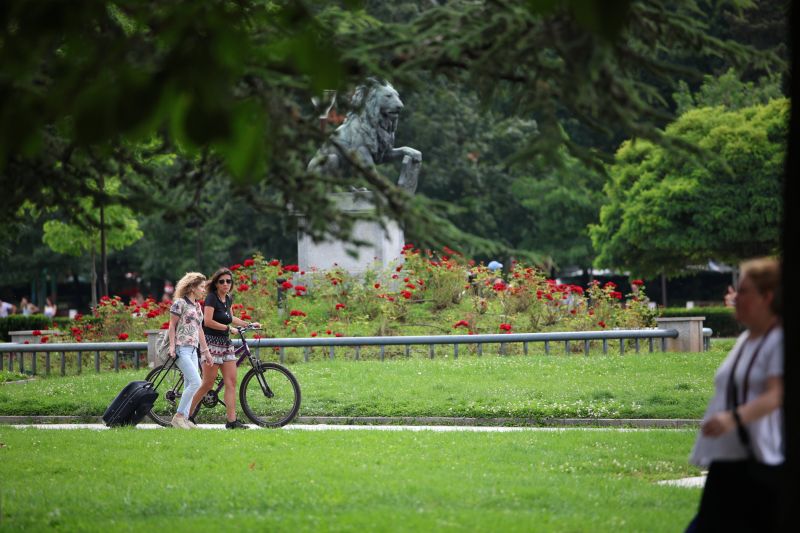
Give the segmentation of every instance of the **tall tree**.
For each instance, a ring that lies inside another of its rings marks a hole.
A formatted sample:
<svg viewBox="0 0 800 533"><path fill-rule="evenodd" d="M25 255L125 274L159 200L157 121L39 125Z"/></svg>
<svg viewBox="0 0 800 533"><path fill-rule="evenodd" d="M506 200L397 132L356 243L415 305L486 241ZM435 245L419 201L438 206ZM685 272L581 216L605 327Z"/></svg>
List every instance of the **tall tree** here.
<svg viewBox="0 0 800 533"><path fill-rule="evenodd" d="M611 181L604 187L610 202L601 209L599 224L590 228L593 242L598 251L597 266L627 269L644 276L681 273L691 264L705 264L711 259L733 263L748 257L779 252L779 226L782 212L780 191L788 130L789 101L777 98L767 104L729 111L722 107L701 108L687 112L666 129L665 135L681 138L683 142L693 143L716 157L701 159L674 153L646 141L626 142L617 153L616 162L611 168Z"/></svg>

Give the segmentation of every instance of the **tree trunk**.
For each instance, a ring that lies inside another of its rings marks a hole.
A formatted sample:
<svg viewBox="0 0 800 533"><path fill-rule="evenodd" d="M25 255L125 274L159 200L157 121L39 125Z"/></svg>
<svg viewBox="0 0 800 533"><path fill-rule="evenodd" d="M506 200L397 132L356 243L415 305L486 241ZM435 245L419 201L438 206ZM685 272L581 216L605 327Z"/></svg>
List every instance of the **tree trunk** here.
<svg viewBox="0 0 800 533"><path fill-rule="evenodd" d="M108 273L107 264L106 241L106 232L104 220L104 206L100 205L100 242L102 275L101 288L101 296L108 296Z"/></svg>
<svg viewBox="0 0 800 533"><path fill-rule="evenodd" d="M97 307L97 279L96 260L96 256L94 246L92 246L91 257L92 264L91 281L91 307L94 311Z"/></svg>

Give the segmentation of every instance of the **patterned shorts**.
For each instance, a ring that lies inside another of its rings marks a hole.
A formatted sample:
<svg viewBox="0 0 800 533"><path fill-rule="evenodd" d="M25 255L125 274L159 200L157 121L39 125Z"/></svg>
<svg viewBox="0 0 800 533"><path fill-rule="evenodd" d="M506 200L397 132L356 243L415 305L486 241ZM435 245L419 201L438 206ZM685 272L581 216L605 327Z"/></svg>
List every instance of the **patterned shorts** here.
<svg viewBox="0 0 800 533"><path fill-rule="evenodd" d="M219 365L229 361L236 361L237 357L234 353L234 348L231 340L228 336L206 335L206 341L214 363Z"/></svg>

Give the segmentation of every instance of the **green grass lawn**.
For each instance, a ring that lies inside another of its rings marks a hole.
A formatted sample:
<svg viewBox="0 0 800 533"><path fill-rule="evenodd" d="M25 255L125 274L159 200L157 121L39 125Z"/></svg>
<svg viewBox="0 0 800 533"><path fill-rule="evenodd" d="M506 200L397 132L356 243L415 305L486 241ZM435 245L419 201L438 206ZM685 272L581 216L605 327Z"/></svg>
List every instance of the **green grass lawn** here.
<svg viewBox="0 0 800 533"><path fill-rule="evenodd" d="M289 365L302 386L303 400L300 414L307 416L436 416L477 417L700 418L713 391L713 374L730 347L724 341L706 353L648 353L623 355L541 355L501 357L492 355L429 359L423 357L401 358L384 361L322 360ZM101 415L110 402L127 382L145 377L147 370L42 378L29 382L0 385L0 415ZM206 411L199 420L210 421L215 413ZM215 408L217 418L223 415L222 406Z"/></svg>
<svg viewBox="0 0 800 533"><path fill-rule="evenodd" d="M700 490L661 486L654 481L696 475L698 471L686 463L695 432L682 430L517 432L497 433L248 430L239 432L117 429L108 431L19 429L0 426L0 530L113 531L143 531L167 528L176 531L242 530L246 531L679 531L690 521L699 500Z"/></svg>

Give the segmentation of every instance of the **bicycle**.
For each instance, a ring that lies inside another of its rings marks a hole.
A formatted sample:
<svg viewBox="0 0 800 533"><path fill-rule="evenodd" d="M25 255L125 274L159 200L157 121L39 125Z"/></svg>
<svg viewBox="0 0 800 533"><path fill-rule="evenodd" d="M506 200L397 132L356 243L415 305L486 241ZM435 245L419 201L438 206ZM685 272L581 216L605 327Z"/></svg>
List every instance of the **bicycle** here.
<svg viewBox="0 0 800 533"><path fill-rule="evenodd" d="M236 362L237 369L247 358L253 367L244 375L239 385L239 400L245 415L254 423L263 427L280 427L289 423L297 416L301 401L301 391L297 378L285 367L276 363L262 361L251 353L243 332L256 328L250 325L238 329L242 344L234 351L238 358ZM166 370L167 374L156 390L160 393L148 416L157 423L163 426L170 426L170 422L179 404L183 388L184 376L174 361L168 361L163 365L156 367L147 375L146 380L153 384L165 366L170 365ZM221 394L224 384L221 376L218 376L215 385L203 398L198 405L194 414L195 418L202 407L212 408L219 404L225 405Z"/></svg>

